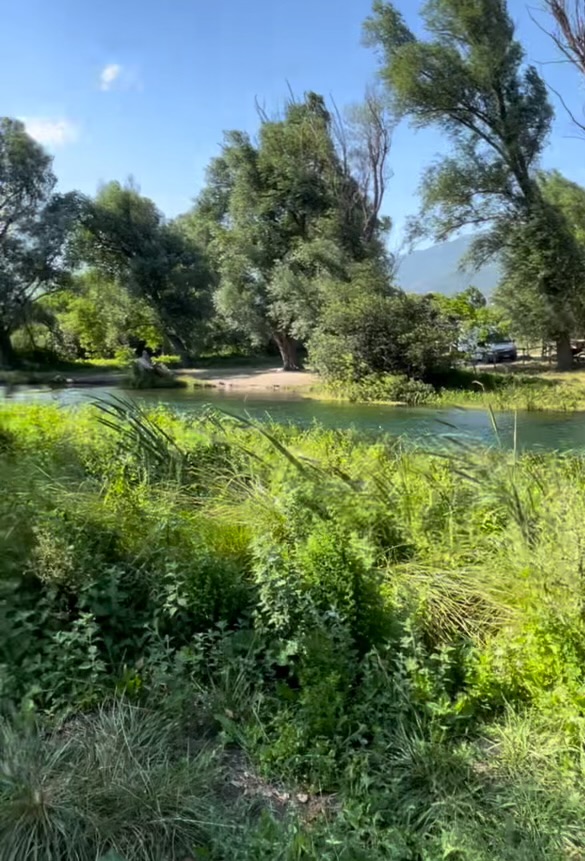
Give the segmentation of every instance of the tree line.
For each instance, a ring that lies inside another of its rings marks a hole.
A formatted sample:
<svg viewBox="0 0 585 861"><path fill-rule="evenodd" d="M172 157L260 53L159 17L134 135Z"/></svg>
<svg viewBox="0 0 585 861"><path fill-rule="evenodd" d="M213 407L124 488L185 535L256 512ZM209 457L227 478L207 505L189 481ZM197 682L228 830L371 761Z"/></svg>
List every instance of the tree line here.
<svg viewBox="0 0 585 861"><path fill-rule="evenodd" d="M108 183L92 199L76 192L58 194L50 157L15 118L0 119L0 365L16 365L19 351L41 347L66 356L106 356L147 345L177 353L185 363L205 350L278 349L284 369L298 368L305 354L320 373L338 379L395 371L422 378L438 366L452 362L465 325L504 326L515 336L555 342L559 368L572 365L571 340L585 332L585 190L556 171L544 173L540 165L554 115L544 80L526 58L504 0L429 0L422 10L425 38L415 37L394 5L376 0L363 32L379 57L379 79L360 104L342 113L315 92L287 100L281 116L271 117L261 110L256 138L238 130L226 133L219 153L208 166L205 185L189 212L169 221L133 184ZM472 291L452 301L440 297L407 295L396 286L395 261L387 249L392 220L381 215L390 179L392 132L399 121L439 129L450 142L450 153L423 172L420 214L411 223L411 234L441 241L471 227L475 235L468 262L472 267L497 256L503 276L489 309ZM547 0L558 48L585 74L583 0Z"/></svg>

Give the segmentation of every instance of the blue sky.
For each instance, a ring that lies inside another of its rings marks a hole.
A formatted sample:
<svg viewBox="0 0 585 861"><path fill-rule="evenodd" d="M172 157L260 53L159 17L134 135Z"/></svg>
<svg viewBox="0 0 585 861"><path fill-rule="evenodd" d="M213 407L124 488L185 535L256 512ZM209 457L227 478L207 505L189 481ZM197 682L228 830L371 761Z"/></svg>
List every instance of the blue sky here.
<svg viewBox="0 0 585 861"><path fill-rule="evenodd" d="M339 106L358 100L377 69L373 53L361 45L361 25L370 10L370 0L150 0L4 0L0 41L3 73L0 79L0 114L25 118L31 132L55 153L55 168L62 188L94 193L100 182L132 176L169 217L186 210L203 182L205 166L218 149L224 129L239 128L254 132L258 122L254 104L255 97L271 112L279 109L287 93L287 82L298 95L309 89L333 97ZM414 133L406 125L397 131L391 160L394 173L384 208L398 225L393 242L397 244L404 218L417 210L417 189L422 169L447 146L441 136L431 131ZM524 0L511 0L510 8L531 61L539 65L545 77L580 114L585 98L585 89L573 68L559 63L554 45L530 19ZM553 136L544 163L585 184L585 146L560 106ZM398 0L410 24L417 27L416 0Z"/></svg>

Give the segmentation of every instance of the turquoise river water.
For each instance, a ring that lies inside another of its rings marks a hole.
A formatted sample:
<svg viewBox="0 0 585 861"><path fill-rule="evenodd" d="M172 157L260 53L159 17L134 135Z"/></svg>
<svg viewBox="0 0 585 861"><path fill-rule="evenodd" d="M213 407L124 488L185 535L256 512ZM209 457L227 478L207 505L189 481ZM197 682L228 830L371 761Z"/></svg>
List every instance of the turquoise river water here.
<svg viewBox="0 0 585 861"><path fill-rule="evenodd" d="M213 389L163 390L144 392L126 392L110 387L74 388L55 391L22 387L11 393L5 402L54 402L69 407L116 395L154 405L163 404L184 412L197 412L208 406L214 406L231 413L261 420L270 420L308 427L315 423L328 428L352 428L372 434L386 434L403 437L432 446L446 437L461 437L490 445L498 442L487 411L420 407L412 408L373 404L354 404L306 399L298 395L272 392L264 393L225 392ZM500 444L510 448L513 444L515 422L518 447L525 450L585 450L585 412L561 413L543 412L496 413ZM0 403L4 400L0 388Z"/></svg>

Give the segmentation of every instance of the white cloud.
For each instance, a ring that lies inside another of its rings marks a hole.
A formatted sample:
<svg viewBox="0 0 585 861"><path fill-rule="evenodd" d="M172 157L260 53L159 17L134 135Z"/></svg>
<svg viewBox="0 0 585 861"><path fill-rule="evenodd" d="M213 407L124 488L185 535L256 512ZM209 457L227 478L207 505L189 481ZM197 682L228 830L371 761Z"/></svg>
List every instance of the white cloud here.
<svg viewBox="0 0 585 861"><path fill-rule="evenodd" d="M38 142L46 146L56 148L75 142L79 136L79 129L75 124L66 119L55 119L39 117L22 117L27 133Z"/></svg>
<svg viewBox="0 0 585 861"><path fill-rule="evenodd" d="M100 89L103 91L107 91L111 89L119 78L124 68L120 64L112 63L112 64L105 65L100 74Z"/></svg>

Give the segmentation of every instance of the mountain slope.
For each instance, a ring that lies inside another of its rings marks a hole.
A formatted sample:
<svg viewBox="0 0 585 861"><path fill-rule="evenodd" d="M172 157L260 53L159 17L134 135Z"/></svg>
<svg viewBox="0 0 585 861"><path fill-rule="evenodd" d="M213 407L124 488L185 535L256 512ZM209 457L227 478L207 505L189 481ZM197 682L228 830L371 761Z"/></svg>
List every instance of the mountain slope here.
<svg viewBox="0 0 585 861"><path fill-rule="evenodd" d="M466 236L452 241L439 244L427 249L413 252L399 261L397 276L398 283L406 292L423 293L434 292L451 295L466 289L469 285L474 285L488 297L493 292L500 279L500 271L496 262L476 270L459 271L458 266L461 259L469 249L474 237Z"/></svg>

